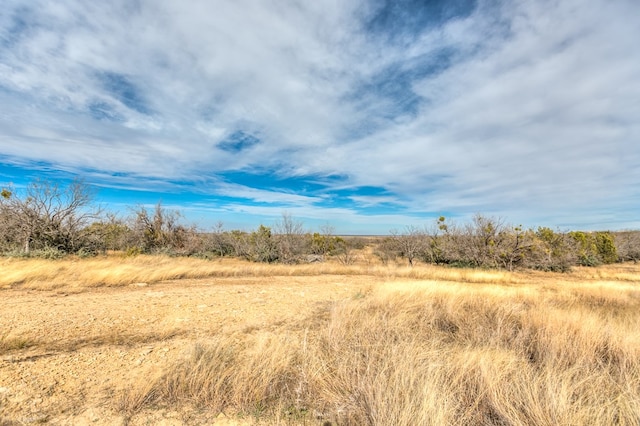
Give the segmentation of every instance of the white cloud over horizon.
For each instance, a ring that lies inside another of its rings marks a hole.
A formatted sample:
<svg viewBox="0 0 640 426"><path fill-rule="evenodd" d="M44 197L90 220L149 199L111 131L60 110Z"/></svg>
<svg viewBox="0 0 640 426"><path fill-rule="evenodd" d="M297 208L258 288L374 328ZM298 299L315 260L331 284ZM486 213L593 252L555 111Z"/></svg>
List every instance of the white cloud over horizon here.
<svg viewBox="0 0 640 426"><path fill-rule="evenodd" d="M96 177L96 184L143 190L146 182L174 184L186 181L198 187L197 193L225 198L229 212L239 212L242 198L247 214L266 215L278 209L299 212L312 219L335 213L343 220L383 225L446 213L463 218L478 212L499 215L526 225L615 228L640 227L640 84L636 83L640 70L640 4L632 0L570 0L421 2L417 1L229 1L118 1L103 3L69 0L57 2L8 0L0 19L0 161L28 168L29 161ZM298 179L321 182L305 192L295 186ZM234 182L237 173L256 177ZM358 188L379 188L377 194Z"/></svg>

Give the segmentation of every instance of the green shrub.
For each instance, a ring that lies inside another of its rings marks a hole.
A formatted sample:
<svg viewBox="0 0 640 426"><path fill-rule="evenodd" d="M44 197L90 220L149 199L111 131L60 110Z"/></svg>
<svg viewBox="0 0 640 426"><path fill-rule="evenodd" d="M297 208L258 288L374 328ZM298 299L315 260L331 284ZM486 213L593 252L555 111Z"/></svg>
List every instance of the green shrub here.
<svg viewBox="0 0 640 426"><path fill-rule="evenodd" d="M131 246L133 247L128 247L125 252L125 256L130 257L134 257L139 255L143 253L143 250L138 246Z"/></svg>
<svg viewBox="0 0 640 426"><path fill-rule="evenodd" d="M595 235L595 245L600 259L602 263L609 264L614 263L618 261L618 256L614 238L613 234L609 232L597 232Z"/></svg>

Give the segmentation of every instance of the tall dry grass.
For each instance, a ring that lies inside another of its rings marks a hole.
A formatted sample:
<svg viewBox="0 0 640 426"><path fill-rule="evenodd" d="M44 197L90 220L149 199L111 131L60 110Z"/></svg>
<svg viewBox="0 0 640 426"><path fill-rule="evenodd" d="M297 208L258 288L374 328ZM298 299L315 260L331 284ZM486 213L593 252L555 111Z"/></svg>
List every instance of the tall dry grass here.
<svg viewBox="0 0 640 426"><path fill-rule="evenodd" d="M0 289L19 286L26 289L47 290L61 288L77 289L106 286L111 287L123 286L138 283L152 283L169 280L226 277L308 276L325 275L369 275L388 279L407 278L486 283L517 283L523 281L523 276L503 271L488 271L468 269L454 269L423 265L412 268L402 265L382 265L370 259L362 259L357 263L350 265L329 261L324 263L291 265L254 263L236 259L203 260L195 258L141 255L133 257L112 255L87 259L69 258L55 260L35 259L4 258L0 260Z"/></svg>
<svg viewBox="0 0 640 426"><path fill-rule="evenodd" d="M636 425L640 424L640 290L638 283L597 281L553 284L492 285L427 281L395 281L349 300L320 307L295 322L225 334L195 345L187 355L153 379L132 385L118 400L119 409L131 417L146 407L195 405L209 410L275 424L406 425Z"/></svg>

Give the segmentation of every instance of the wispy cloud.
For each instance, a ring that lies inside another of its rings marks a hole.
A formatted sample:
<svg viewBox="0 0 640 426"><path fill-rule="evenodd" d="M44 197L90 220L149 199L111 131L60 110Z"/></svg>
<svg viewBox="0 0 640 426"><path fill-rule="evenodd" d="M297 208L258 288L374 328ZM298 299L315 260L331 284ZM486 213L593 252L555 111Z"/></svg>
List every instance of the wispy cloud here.
<svg viewBox="0 0 640 426"><path fill-rule="evenodd" d="M194 204L197 196L217 197L218 207L256 216L287 208L313 220L335 214L385 231L415 217L429 218L443 212L465 218L477 211L501 215L516 222L574 227L640 227L636 206L640 205L640 94L639 7L634 0L555 1L503 2L493 0L308 2L184 1L91 2L68 0L58 2L6 0L0 19L0 145L3 162L27 169L31 162L84 174L101 186L189 192ZM282 179L278 185L264 180L266 175ZM366 192L374 186L380 193Z"/></svg>

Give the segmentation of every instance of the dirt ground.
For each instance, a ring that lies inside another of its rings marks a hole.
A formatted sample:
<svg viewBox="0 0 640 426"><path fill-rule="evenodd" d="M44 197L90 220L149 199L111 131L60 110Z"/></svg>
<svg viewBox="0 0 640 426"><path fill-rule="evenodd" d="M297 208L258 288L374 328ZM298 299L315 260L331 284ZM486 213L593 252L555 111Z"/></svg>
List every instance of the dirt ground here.
<svg viewBox="0 0 640 426"><path fill-rule="evenodd" d="M139 283L125 287L86 289L78 293L69 293L62 289L51 291L33 291L17 288L0 291L0 337L16 342L14 347L0 351L0 425L43 424L79 425L86 424L101 425L124 424L126 419L115 410L117 391L146 375L151 377L191 348L195 342L204 341L221 331L240 331L255 327L263 328L311 310L318 304L351 297L371 287L378 279L365 276L312 276L308 277L226 278L173 281L150 285ZM185 424L205 424L236 425L244 422L216 413L157 410L136 416L130 424L176 425Z"/></svg>

